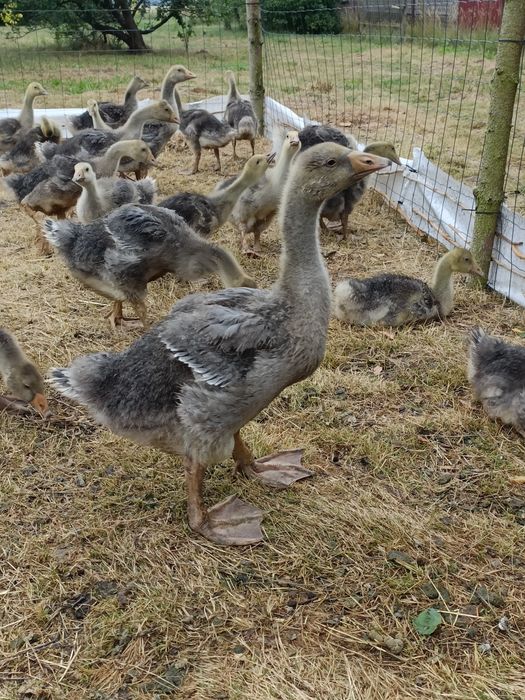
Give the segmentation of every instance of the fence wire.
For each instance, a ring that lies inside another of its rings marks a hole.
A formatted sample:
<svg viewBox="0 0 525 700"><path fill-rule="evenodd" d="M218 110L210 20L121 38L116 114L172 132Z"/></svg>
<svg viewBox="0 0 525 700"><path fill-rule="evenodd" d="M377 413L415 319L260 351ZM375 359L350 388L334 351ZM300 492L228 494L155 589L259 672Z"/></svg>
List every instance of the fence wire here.
<svg viewBox="0 0 525 700"><path fill-rule="evenodd" d="M143 53L126 51L126 45L109 35L102 39L102 34L89 31L70 32L59 28L63 10L45 11L47 28L26 26L23 21L16 27L0 27L0 109L20 107L25 88L30 81L39 80L50 93L46 98L40 98L35 106L46 108L85 108L88 99L122 101L127 84L133 75L139 75L150 83L150 87L140 93L139 99L158 98L161 83L167 68L175 63L182 63L198 75L198 80L180 84L179 89L185 101L196 101L205 97L225 93L224 71L230 68L236 72L240 89L248 92L248 62L244 8L244 0L228 1L223 5L219 2L214 3L216 11L206 20L195 18L187 35L174 17L153 33L143 36L148 52ZM153 6L138 22L138 32L154 21L156 10ZM92 11L88 8L81 11L85 15ZM116 11L105 10L109 17ZM31 13L39 14L38 8Z"/></svg>
<svg viewBox="0 0 525 700"><path fill-rule="evenodd" d="M414 146L421 148L430 161L452 178L474 189L476 185L489 111L489 85L494 68L503 0L403 0L396 4L382 0L363 0L295 2L286 4L280 0L262 0L262 22L264 37L264 78L266 94L307 119L334 124L353 134L361 142L392 140L401 156L411 158ZM142 54L116 50L112 37L93 45L91 36L66 36L58 30L60 16L47 12L47 28L30 29L22 23L16 32L0 26L0 109L18 107L28 81L39 80L50 93L38 102L38 107L85 108L88 99L122 101L127 82L136 73L152 84L139 97L156 98L166 69L174 63L183 63L199 77L181 85L182 98L188 102L225 93L224 70L234 69L241 92L248 93L248 51L243 0L215 0L207 22L194 20L191 31L185 33L174 18L144 39L151 52ZM522 62L520 89L516 102L509 149L504 201L513 213L525 215L525 187L522 172L525 148L525 100L521 92L525 66ZM516 273L525 288L525 271L516 269L516 258L508 254L508 246L499 246L500 265L509 268L509 293ZM154 7L139 22L140 29L156 18Z"/></svg>
<svg viewBox="0 0 525 700"><path fill-rule="evenodd" d="M262 9L265 55L265 92L308 119L332 124L352 133L360 143L382 140L392 141L401 155L410 159L414 147L421 148L429 160L460 184L475 188L489 115L489 86L494 70L503 2L482 0L425 0L390 3L380 0L350 0L339 6L307 10L275 9L275 0L263 0ZM522 59L519 90L515 106L505 179L505 204L513 213L525 215L525 185L522 172L525 146L525 100L521 92L525 67ZM515 247L511 257L500 245L498 264L508 268L508 296L513 284L525 285L522 272L515 268ZM338 12L338 33L299 34L289 31L294 26L309 26L314 29L328 26Z"/></svg>

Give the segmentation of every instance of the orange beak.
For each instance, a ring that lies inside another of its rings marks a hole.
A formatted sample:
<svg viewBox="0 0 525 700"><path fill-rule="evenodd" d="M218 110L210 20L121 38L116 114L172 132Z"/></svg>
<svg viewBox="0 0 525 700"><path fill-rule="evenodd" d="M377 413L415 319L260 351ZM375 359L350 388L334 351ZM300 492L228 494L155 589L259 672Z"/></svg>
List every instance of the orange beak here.
<svg viewBox="0 0 525 700"><path fill-rule="evenodd" d="M186 77L188 80L191 79L195 79L197 76L193 73L191 71L187 71L186 73Z"/></svg>
<svg viewBox="0 0 525 700"><path fill-rule="evenodd" d="M350 160L354 173L352 181L355 182L370 174L389 166L391 162L389 159L359 151L351 151L348 155L348 159Z"/></svg>
<svg viewBox="0 0 525 700"><path fill-rule="evenodd" d="M169 122L174 123L179 124L180 122L179 118L175 114L171 115Z"/></svg>
<svg viewBox="0 0 525 700"><path fill-rule="evenodd" d="M48 416L49 410L48 403L46 398L43 394L37 393L33 398L30 403L37 411L42 417Z"/></svg>
<svg viewBox="0 0 525 700"><path fill-rule="evenodd" d="M473 263L471 270L471 274L479 275L479 276L483 277L483 272L479 266L475 263Z"/></svg>

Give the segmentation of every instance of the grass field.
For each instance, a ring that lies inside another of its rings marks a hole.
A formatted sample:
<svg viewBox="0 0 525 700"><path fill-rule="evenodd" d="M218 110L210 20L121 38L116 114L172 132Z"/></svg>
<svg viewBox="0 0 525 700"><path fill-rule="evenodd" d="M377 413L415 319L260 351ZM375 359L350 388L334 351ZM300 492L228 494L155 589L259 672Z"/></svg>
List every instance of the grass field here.
<svg viewBox="0 0 525 700"><path fill-rule="evenodd" d="M0 415L0 699L5 700L130 700L176 697L204 700L521 700L525 695L523 661L525 642L525 491L511 480L525 471L524 443L510 430L489 421L472 397L465 375L465 335L474 323L519 342L524 311L493 294L472 289L461 279L457 281L457 308L447 323L395 330L350 329L333 320L324 365L308 380L287 390L245 430L245 438L259 456L281 448L302 446L315 478L282 492L270 492L261 485L232 478L230 462L209 470L206 497L213 503L234 492L264 510L266 541L257 547L224 549L193 535L186 525L182 464L175 458L125 442L97 425L79 408L50 391L54 421ZM15 207L0 208L0 324L10 328L42 369L63 365L84 352L125 348L137 333L129 330L113 334L104 321L105 302L73 281L58 258L39 258L33 245L32 222ZM370 193L351 217L357 235L340 247L330 236L321 240L332 280L391 269L428 278L440 251L417 236ZM170 150L163 155L158 178L161 196L182 187L208 191L215 183L209 156L202 158L204 172L190 179L179 176L190 160L188 154ZM133 69L159 80L166 65L185 58L168 52L153 57L99 56L107 76L121 90ZM193 71L206 68L206 78L189 87L188 99L222 88L222 68L236 66L237 39L222 43L221 55L192 53L188 62ZM148 304L152 318L160 320L175 300L196 289L218 289L218 281L189 286L167 277L151 284ZM263 288L271 284L277 275L279 240L275 224L263 239L265 258L242 263ZM84 57L61 57L63 93L49 97L49 104L81 104L85 96L67 89ZM413 617L430 606L443 611L443 625L428 639L415 632ZM227 224L215 238L238 253L234 230ZM58 74L45 53L38 76L44 83ZM91 63L81 77L101 76ZM225 176L238 169L227 155ZM37 78L27 66L17 79Z"/></svg>
<svg viewBox="0 0 525 700"><path fill-rule="evenodd" d="M401 42L390 27L367 28L363 32L333 37L265 34L265 93L307 117L340 125L364 142L381 139L393 140L402 156L411 157L413 146L423 147L427 156L440 167L471 187L475 186L488 116L489 90L497 42L493 33L483 34L476 31L462 34L430 23L424 33ZM231 68L237 72L241 89L247 91L247 48L245 32L222 30L218 25L198 26L186 53L173 25L169 23L151 37L154 53L148 56L135 56L113 51L70 51L57 49L49 32L39 31L15 42L5 40L5 30L0 30L0 40L4 49L0 58L0 76L5 87L0 98L6 106L16 106L28 80L38 77L47 85L51 93L45 104L49 106L84 106L88 97L103 99L120 97L131 74L138 72L158 90L166 67L175 62L183 62L199 75L199 80L182 88L187 101L225 92L224 71ZM507 205L525 215L525 190L522 183L521 167L524 157L525 130L522 103L518 100L511 140L505 189ZM159 93L152 89L141 94L152 97Z"/></svg>

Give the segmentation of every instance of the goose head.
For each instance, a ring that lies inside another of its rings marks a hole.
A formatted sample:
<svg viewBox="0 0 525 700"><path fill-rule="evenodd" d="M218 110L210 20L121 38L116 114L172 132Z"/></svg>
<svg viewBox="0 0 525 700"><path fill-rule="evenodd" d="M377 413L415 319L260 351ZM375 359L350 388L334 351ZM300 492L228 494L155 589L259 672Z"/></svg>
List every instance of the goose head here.
<svg viewBox="0 0 525 700"><path fill-rule="evenodd" d="M17 367L13 368L6 381L7 385L16 397L31 404L42 416L46 415L48 411L48 403L44 393L44 389L43 380L40 374L33 364L29 362L27 362Z"/></svg>
<svg viewBox="0 0 525 700"><path fill-rule="evenodd" d="M49 94L40 83L36 82L31 82L28 86L26 90L26 96L34 99L39 96L45 96Z"/></svg>
<svg viewBox="0 0 525 700"><path fill-rule="evenodd" d="M299 133L295 130L291 130L286 133L282 148L287 151L293 154L297 153L300 147Z"/></svg>
<svg viewBox="0 0 525 700"><path fill-rule="evenodd" d="M452 272L465 273L467 274L482 275L482 271L474 259L472 254L468 249L462 248L454 248L445 255L446 258Z"/></svg>
<svg viewBox="0 0 525 700"><path fill-rule="evenodd" d="M242 172L243 179L252 184L258 181L264 174L272 162L273 162L274 154L270 154L269 156L256 154L250 157L246 162Z"/></svg>
<svg viewBox="0 0 525 700"><path fill-rule="evenodd" d="M91 116L92 116L97 113L99 109L97 100L91 99L87 101L87 109L90 115Z"/></svg>
<svg viewBox="0 0 525 700"><path fill-rule="evenodd" d="M367 145L364 152L386 158L396 164L401 165L401 162L397 153L395 147L392 143L388 142L374 142Z"/></svg>
<svg viewBox="0 0 525 700"><path fill-rule="evenodd" d="M113 153L121 154L121 158L129 158L145 166L153 166L157 164L156 160L148 145L143 141L139 139L134 140L127 140L119 142L111 147Z"/></svg>
<svg viewBox="0 0 525 700"><path fill-rule="evenodd" d="M294 177L289 180L311 201L319 205L325 200L335 195L339 192L351 186L363 178L377 171L390 165L390 161L380 156L353 150L332 142L327 142L314 146L297 156L294 166Z"/></svg>
<svg viewBox="0 0 525 700"><path fill-rule="evenodd" d="M143 108L141 111L143 117L147 118L148 121L156 121L178 123L180 122L174 110L166 100L159 100Z"/></svg>
<svg viewBox="0 0 525 700"><path fill-rule="evenodd" d="M44 394L44 384L43 379L39 371L25 356L12 336L6 332L0 329L0 364L6 385L16 398L29 403L43 416L48 415L48 404Z"/></svg>
<svg viewBox="0 0 525 700"><path fill-rule="evenodd" d="M87 183L91 183L96 181L96 176L94 171L92 167L89 163L85 162L80 162L75 165L72 180L76 183L81 186Z"/></svg>
<svg viewBox="0 0 525 700"><path fill-rule="evenodd" d="M149 82L145 80L139 76L134 76L134 77L131 82L130 87L133 91L137 92L148 87L149 87Z"/></svg>
<svg viewBox="0 0 525 700"><path fill-rule="evenodd" d="M183 65L181 64L176 64L170 68L166 77L176 83L178 83L193 79L195 79L197 76Z"/></svg>

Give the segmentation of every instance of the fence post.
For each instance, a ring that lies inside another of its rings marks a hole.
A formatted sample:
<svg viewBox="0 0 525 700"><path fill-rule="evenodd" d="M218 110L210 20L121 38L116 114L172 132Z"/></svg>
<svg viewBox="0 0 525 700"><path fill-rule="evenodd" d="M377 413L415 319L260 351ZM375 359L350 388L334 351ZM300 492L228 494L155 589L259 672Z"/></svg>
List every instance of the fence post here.
<svg viewBox="0 0 525 700"><path fill-rule="evenodd" d="M474 191L476 206L472 251L484 274L484 283L487 280L492 254L498 216L504 199L504 186L508 152L516 92L519 82L521 57L525 35L525 3L521 0L506 0L504 7L499 36L495 68L490 87L490 108L477 185Z"/></svg>
<svg viewBox="0 0 525 700"><path fill-rule="evenodd" d="M259 122L259 134L264 135L264 100L265 94L263 76L263 59L262 48L263 42L262 33L260 0L246 0L246 14L248 35L249 51L249 84L250 97L255 113Z"/></svg>

